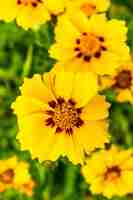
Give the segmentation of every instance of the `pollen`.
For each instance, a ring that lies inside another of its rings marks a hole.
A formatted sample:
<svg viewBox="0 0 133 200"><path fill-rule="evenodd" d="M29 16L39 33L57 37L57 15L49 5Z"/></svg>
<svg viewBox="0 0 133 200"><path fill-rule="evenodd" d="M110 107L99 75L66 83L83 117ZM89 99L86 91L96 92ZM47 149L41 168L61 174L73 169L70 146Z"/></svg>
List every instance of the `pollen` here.
<svg viewBox="0 0 133 200"><path fill-rule="evenodd" d="M88 61L90 61L92 57L98 58L101 57L102 51L106 51L107 49L105 45L104 46L104 41L105 41L104 37L100 36L98 37L93 34L88 33L84 32L85 33L82 33L81 37L76 39L76 46L74 50L75 50L76 54L77 57L79 58L83 57L84 61L90 62Z"/></svg>
<svg viewBox="0 0 133 200"><path fill-rule="evenodd" d="M72 135L74 131L75 128L80 128L83 124L84 123L80 116L82 112L82 108L76 108L76 103L74 100L70 99L67 101L65 101L65 99L61 97L56 100L58 101L53 101L49 102L49 105L50 109L46 111L46 113L49 117L46 120L46 125L52 127L56 126L56 133L64 132L67 134Z"/></svg>

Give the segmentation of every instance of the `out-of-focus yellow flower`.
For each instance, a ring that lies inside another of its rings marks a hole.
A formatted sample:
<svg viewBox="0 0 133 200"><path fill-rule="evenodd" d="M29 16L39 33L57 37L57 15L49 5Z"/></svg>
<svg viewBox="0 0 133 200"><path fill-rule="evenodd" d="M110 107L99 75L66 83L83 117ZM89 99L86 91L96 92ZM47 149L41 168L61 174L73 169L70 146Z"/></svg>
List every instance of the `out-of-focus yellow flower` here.
<svg viewBox="0 0 133 200"><path fill-rule="evenodd" d="M116 95L117 101L122 102L128 101L133 104L133 63L131 62L127 62L129 63L122 64L116 72L111 76L104 76L100 78L101 89L111 88L111 87L116 91Z"/></svg>
<svg viewBox="0 0 133 200"><path fill-rule="evenodd" d="M18 138L21 144L22 149L30 150L33 158L38 158L42 161L47 160L55 161L60 156L66 156L75 164L83 162L85 150L89 152L93 150L97 147L103 147L104 143L108 142L107 125L108 109L109 105L103 96L97 95L97 78L92 72L84 74L80 73L64 72L65 71L57 72L55 71L48 73L41 77L41 75L34 75L34 77L30 79L25 79L21 91L21 96L19 96L13 104L12 107L18 118L20 133L18 134Z"/></svg>
<svg viewBox="0 0 133 200"><path fill-rule="evenodd" d="M5 20L3 21L9 22L15 19L16 19L18 25L22 26L25 29L31 28L35 28L49 20L50 20L51 15L57 15L63 11L64 9L64 0L21 0L8 0L4 1L1 1L0 12L0 19Z"/></svg>
<svg viewBox="0 0 133 200"><path fill-rule="evenodd" d="M133 193L133 151L131 150L121 150L116 147L112 146L114 147L109 150L105 151L104 150L96 153L88 160L87 165L83 167L83 175L85 176L86 180L90 185L91 190L93 193L102 194L107 197L110 198L117 195L119 196L123 196L129 193Z"/></svg>
<svg viewBox="0 0 133 200"><path fill-rule="evenodd" d="M91 16L92 14L104 12L109 8L110 4L110 0L67 0L66 5L67 5L66 7L68 11L70 8L71 13L72 12L74 11L75 13L77 8L77 12L81 12L80 11L84 13L87 16Z"/></svg>
<svg viewBox="0 0 133 200"><path fill-rule="evenodd" d="M52 46L49 52L51 56L60 62L64 66L65 70L70 71L79 71L81 72L92 71L102 75L115 73L114 72L119 63L130 58L129 53L129 49L125 42L127 38L126 33L127 35L127 28L124 21L120 21L115 19L107 21L107 20L104 14L96 15L91 16L89 19L81 13L77 14L73 13L74 14L70 13L65 15L59 16L57 25L55 29L55 38L56 42Z"/></svg>
<svg viewBox="0 0 133 200"><path fill-rule="evenodd" d="M28 169L29 171L29 167L27 163L23 161L17 161L19 160L15 156L5 160L0 160L0 192L2 192L6 190L8 188L14 188L19 189L19 190L24 192L28 195L32 195L32 193L33 187L29 188L25 186L27 185L27 186L32 182L33 182L31 178Z"/></svg>

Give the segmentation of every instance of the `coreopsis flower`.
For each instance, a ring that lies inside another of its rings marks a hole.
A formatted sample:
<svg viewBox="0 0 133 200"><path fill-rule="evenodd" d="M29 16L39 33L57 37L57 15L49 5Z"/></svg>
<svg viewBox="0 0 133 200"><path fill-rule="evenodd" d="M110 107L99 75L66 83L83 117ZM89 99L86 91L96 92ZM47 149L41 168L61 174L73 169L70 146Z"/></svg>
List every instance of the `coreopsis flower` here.
<svg viewBox="0 0 133 200"><path fill-rule="evenodd" d="M97 95L97 90L98 90L96 77L92 72L84 74L80 73L64 72L65 71L57 72L54 69L54 73L48 73L43 76L39 75L35 75L30 79L26 78L21 89L21 96L19 96L13 104L12 107L17 116L20 131L18 135L18 138L21 144L22 150L30 150L33 158L39 158L41 161L50 160L54 161L61 156L66 156L74 163L82 163L84 158L84 150L89 152L93 150L97 147L103 147L104 143L108 141L107 125L108 109L109 105L103 96Z"/></svg>
<svg viewBox="0 0 133 200"><path fill-rule="evenodd" d="M102 194L107 197L110 198L114 196L123 196L129 193L133 193L133 151L131 150L121 150L116 147L112 146L114 147L109 150L101 151L96 153L88 160L87 165L83 167L83 174L86 180L90 185L90 188L92 192L98 194Z"/></svg>
<svg viewBox="0 0 133 200"><path fill-rule="evenodd" d="M67 10L69 9L71 12L76 11L77 8L77 12L81 12L80 11L84 13L87 16L91 16L92 14L99 13L107 11L108 7L109 9L110 4L110 0L68 0L66 3L67 7L66 5Z"/></svg>
<svg viewBox="0 0 133 200"><path fill-rule="evenodd" d="M29 167L27 163L23 161L18 161L18 160L15 155L14 157L9 158L6 160L0 160L0 192L4 192L6 189L10 188L14 188L18 189L26 194L30 196L32 195L32 191L34 186L34 182L31 178L29 172ZM29 184L30 186L32 182L32 187L29 187Z"/></svg>
<svg viewBox="0 0 133 200"><path fill-rule="evenodd" d="M64 9L64 0L56 0L58 1L52 0L7 0L1 2L0 11L0 19L5 20L3 21L9 22L15 19L16 19L17 24L21 26L25 29L31 28L35 28L49 20L50 20L52 14L53 15L57 15L63 11Z"/></svg>
<svg viewBox="0 0 133 200"><path fill-rule="evenodd" d="M116 98L118 102L124 102L126 101L131 103L132 105L133 103L133 63L131 62L127 62L129 63L122 64L115 73L111 76L104 76L100 78L101 89L112 88L115 90L116 94Z"/></svg>
<svg viewBox="0 0 133 200"><path fill-rule="evenodd" d="M49 51L50 55L61 63L67 71L78 71L82 72L91 71L101 75L109 74L113 74L119 63L120 63L124 60L128 60L130 56L129 55L129 49L126 44L127 35L127 28L124 21L113 19L108 21L104 14L94 15L89 18L89 19L80 13L77 16L74 12L72 16L70 13L65 15L59 16L57 25L55 29L55 42Z"/></svg>

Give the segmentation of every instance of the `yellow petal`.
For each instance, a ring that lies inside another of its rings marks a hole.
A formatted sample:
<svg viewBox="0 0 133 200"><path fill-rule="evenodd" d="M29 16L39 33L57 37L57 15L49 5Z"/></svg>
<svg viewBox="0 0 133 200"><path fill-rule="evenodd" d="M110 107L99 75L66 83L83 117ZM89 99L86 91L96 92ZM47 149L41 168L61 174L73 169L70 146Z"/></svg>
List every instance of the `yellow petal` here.
<svg viewBox="0 0 133 200"><path fill-rule="evenodd" d="M92 151L96 148L102 148L104 145L104 143L108 142L108 135L107 126L107 122L106 122L102 120L100 122L100 120L98 121L91 121L85 122L85 123L79 130L78 128L75 134L77 134L78 139L83 146L86 151L88 153Z"/></svg>
<svg viewBox="0 0 133 200"><path fill-rule="evenodd" d="M16 114L20 117L24 117L24 116L36 113L45 113L47 105L43 103L43 102L38 99L31 98L29 97L19 96L16 100L12 105L12 109L14 110L15 114Z"/></svg>
<svg viewBox="0 0 133 200"><path fill-rule="evenodd" d="M8 22L12 21L13 20L14 20L17 15L18 11L18 7L16 3L16 0L9 0L5 1L1 1L0 8L0 19L2 19Z"/></svg>
<svg viewBox="0 0 133 200"><path fill-rule="evenodd" d="M65 5L65 0L55 0L57 1L53 0L47 0L46 2L46 6L50 12L51 13L55 15L59 14L64 11Z"/></svg>
<svg viewBox="0 0 133 200"><path fill-rule="evenodd" d="M76 74L75 79L73 84L73 88L72 97L77 102L77 106L81 107L86 105L96 94L98 89L97 76L94 74L90 72L89 72L85 74L79 73Z"/></svg>
<svg viewBox="0 0 133 200"><path fill-rule="evenodd" d="M34 75L33 78L29 79L30 78L25 78L24 83L21 88L21 92L25 97L29 97L34 98L43 102L46 103L52 99L54 98L52 92L50 90L42 80L41 77L41 75Z"/></svg>
<svg viewBox="0 0 133 200"><path fill-rule="evenodd" d="M94 97L88 105L84 108L83 113L81 118L89 120L99 120L107 118L109 114L108 109L110 105L111 104L107 103L104 96L103 96L98 95Z"/></svg>
<svg viewBox="0 0 133 200"><path fill-rule="evenodd" d="M44 23L49 20L50 20L50 16L44 5L41 4L41 5L36 8L34 8L30 6L26 6L22 7L17 16L17 24L21 26L25 29L32 28L36 28L40 25Z"/></svg>
<svg viewBox="0 0 133 200"><path fill-rule="evenodd" d="M132 105L133 103L133 97L131 91L128 89L124 89L126 90L120 90L120 91L117 96L117 101L122 102L129 101Z"/></svg>
<svg viewBox="0 0 133 200"><path fill-rule="evenodd" d="M70 99L72 94L73 85L74 77L74 73L68 72L62 72L64 71L56 73L55 82L55 87L54 87L56 95L58 96L56 97L64 97L66 99Z"/></svg>

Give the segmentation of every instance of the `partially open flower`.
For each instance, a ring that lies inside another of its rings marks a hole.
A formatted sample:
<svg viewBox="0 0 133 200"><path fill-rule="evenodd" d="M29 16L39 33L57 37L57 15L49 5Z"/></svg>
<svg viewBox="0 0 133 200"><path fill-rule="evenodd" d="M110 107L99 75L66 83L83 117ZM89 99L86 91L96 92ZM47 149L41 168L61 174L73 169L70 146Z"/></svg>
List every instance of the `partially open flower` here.
<svg viewBox="0 0 133 200"><path fill-rule="evenodd" d="M123 64L122 64L115 73L111 76L104 76L100 78L100 82L101 86L102 89L111 88L115 89L117 101L122 102L131 102L129 103L133 104L133 64L132 62L128 62Z"/></svg>

